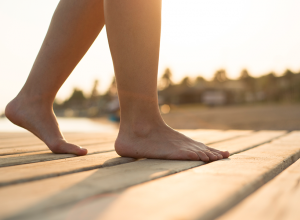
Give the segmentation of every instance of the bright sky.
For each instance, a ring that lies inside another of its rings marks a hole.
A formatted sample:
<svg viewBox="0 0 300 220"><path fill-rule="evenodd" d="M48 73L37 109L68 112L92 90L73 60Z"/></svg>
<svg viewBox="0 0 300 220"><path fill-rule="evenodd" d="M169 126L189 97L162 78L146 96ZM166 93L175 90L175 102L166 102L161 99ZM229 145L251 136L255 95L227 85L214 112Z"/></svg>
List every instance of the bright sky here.
<svg viewBox="0 0 300 220"><path fill-rule="evenodd" d="M287 67L296 72L300 70L300 0L294 0L163 0L162 17L162 31L159 76L166 67L170 67L177 82L187 75L193 77L200 75L210 79L218 68L226 68L229 77L236 78L244 67L255 77L272 71L281 74ZM41 45L53 13L59 1L55 0L42 1L38 0L0 0L0 25L1 29L0 40L0 113L4 110L5 104L16 95L24 83ZM100 79L100 91L105 91L110 83L113 73L113 68L105 31L104 29L80 63L58 93L58 98L63 99L70 95L73 87L80 87L89 95L94 79Z"/></svg>

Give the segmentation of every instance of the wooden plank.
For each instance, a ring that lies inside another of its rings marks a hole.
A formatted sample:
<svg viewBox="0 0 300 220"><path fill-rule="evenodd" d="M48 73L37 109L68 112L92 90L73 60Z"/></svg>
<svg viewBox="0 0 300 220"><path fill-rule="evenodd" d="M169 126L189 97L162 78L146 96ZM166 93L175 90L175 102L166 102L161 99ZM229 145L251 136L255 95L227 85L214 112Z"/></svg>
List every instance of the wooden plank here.
<svg viewBox="0 0 300 220"><path fill-rule="evenodd" d="M102 143L106 142L113 141L116 139L116 135L101 134L101 135L86 137L78 135L79 136L75 136L72 138L70 138L66 141L73 142L74 142L80 145L80 144L85 145L98 143ZM39 145L44 145L44 143L36 137L27 141L26 139L24 140L23 138L17 139L17 138L10 141L8 141L5 143L1 143L0 145L0 149L8 148L12 148L19 147L17 148L24 147Z"/></svg>
<svg viewBox="0 0 300 220"><path fill-rule="evenodd" d="M37 137L30 132L24 129L24 132L0 132L0 140L3 140L17 137L20 138L32 137L36 138ZM92 133L91 132L87 133L70 132L64 132L64 135L68 137L71 136L75 136L79 134L83 135L90 134ZM97 133L93 133L91 134L96 134Z"/></svg>
<svg viewBox="0 0 300 220"><path fill-rule="evenodd" d="M99 136L100 135L112 135L117 136L119 131L117 128L115 131L98 132L85 132L87 133L83 132L63 132L64 137L67 139L79 136L82 136L86 138L95 137Z"/></svg>
<svg viewBox="0 0 300 220"><path fill-rule="evenodd" d="M47 151L49 152L49 148L44 144L43 145L39 145L35 146L36 145L31 146L19 147L10 148L6 148L2 149L0 147L0 156L12 155L17 154L21 154L34 152Z"/></svg>
<svg viewBox="0 0 300 220"><path fill-rule="evenodd" d="M21 146L4 148L0 149L0 156L16 154L25 153L35 152L42 151L49 151L48 147L42 142L43 143L39 145ZM85 147L86 147L90 145L96 145L106 143L114 143L115 139L115 137L103 137L101 138L84 140L72 141L69 142L75 143L78 145Z"/></svg>
<svg viewBox="0 0 300 220"><path fill-rule="evenodd" d="M84 199L100 194L114 192L130 186L168 175L197 166L205 164L200 161L187 161L157 160L145 159L130 163L96 170L88 171L26 183L0 188L0 205L4 211L0 213L1 218L10 216L16 218L22 216L22 219L40 219L43 214L43 219L52 218L48 210L54 210L66 208L67 212L71 206ZM228 159L208 164L202 167L211 167L213 172L223 172L227 171L230 175L230 169L236 171L232 173L233 178L226 178L223 184L219 184L215 180L220 176L225 178L227 174L225 175L205 175L205 172L196 171L187 171L189 175L183 174L176 174L181 176L174 180L168 181L168 185L163 185L173 191L164 198L166 198L170 195L170 200L159 204L160 208L158 210L166 208L165 204L178 202L181 203L196 195L200 197L203 203L210 197L209 193L204 196L197 192L202 189L205 194L207 190L214 195L213 198L217 197L219 193L214 192L210 186L223 186L224 184L232 190L236 185L230 185L235 182L231 179L243 180L242 183L246 183L247 174L256 174L255 171L259 172L268 172L275 173L279 170L275 167L279 164L281 168L288 164L292 163L292 159L300 157L300 151L298 146L290 147L277 151L272 155L273 149L265 146L263 147L258 147L259 151L251 150L253 155L258 155L259 159L266 163L265 167L260 165L257 171L258 164L255 157L251 155L234 156ZM261 157L260 154L267 149L271 160L264 160L265 156ZM181 180L186 184L193 184L187 185L186 189L175 187ZM203 176L209 178L210 176L215 177L207 181L198 180ZM199 211L200 203L191 203ZM154 196L158 193L150 189L149 193ZM185 189L189 191L185 198L181 192L185 193ZM208 189L201 187L202 183L208 185ZM183 210L189 210L185 204ZM138 219L143 219L147 214L140 218L141 212ZM243 172L246 170L244 174L240 176L239 172ZM172 193L178 197L174 200ZM159 201L154 199L148 201L157 202ZM139 198L148 198L142 196ZM127 219L122 217L118 219ZM281 163L284 158L285 162ZM228 146L229 151L231 146ZM180 210L183 209L176 207Z"/></svg>
<svg viewBox="0 0 300 220"><path fill-rule="evenodd" d="M201 135L193 136L193 139L197 141L199 141L203 143L207 143L209 144L218 142L229 139L234 138L251 134L254 131L250 130L246 130L242 131L236 130L229 130L225 131L222 132L218 133L217 133L214 135Z"/></svg>
<svg viewBox="0 0 300 220"><path fill-rule="evenodd" d="M78 157L76 155L70 154L54 154L49 150L47 151L35 152L31 153L17 154L4 156L0 156L0 167L14 166L16 165L32 163L41 162L45 161L56 160L74 157ZM114 144L112 143L105 143L101 144L97 144L89 146L84 146L89 150L88 154L102 153L104 152L113 151L114 149Z"/></svg>
<svg viewBox="0 0 300 220"><path fill-rule="evenodd" d="M49 161L31 164L19 165L20 166L4 167L0 168L0 186L4 186L6 185L41 179L73 173L83 171L94 169L102 167L107 167L116 165L135 161L136 159L133 158L121 157L114 151L105 153L89 155L78 157L69 158L61 160Z"/></svg>
<svg viewBox="0 0 300 220"><path fill-rule="evenodd" d="M217 219L220 220L241 220L239 219L248 220L270 220L274 219L295 220L299 220L300 216L299 201L300 203L300 159L297 161L267 184L262 187L254 193L248 197L224 215Z"/></svg>
<svg viewBox="0 0 300 220"><path fill-rule="evenodd" d="M208 135L215 134L223 133L225 131L213 129L178 129L180 130L175 130L191 138L197 137L199 135L204 136Z"/></svg>
<svg viewBox="0 0 300 220"><path fill-rule="evenodd" d="M289 132L289 136L285 137L282 138L277 141L276 140L276 144L282 144L286 145L288 144L292 144L296 141L300 141L300 131L294 131L290 133Z"/></svg>
<svg viewBox="0 0 300 220"><path fill-rule="evenodd" d="M29 136L20 137L17 135L14 136L9 138L4 139L0 139L0 146L1 148L7 146L5 145L10 145L12 143L19 143L24 144L21 142L28 142L33 144L39 141L41 143L43 142L36 137L34 135L33 137Z"/></svg>
<svg viewBox="0 0 300 220"><path fill-rule="evenodd" d="M228 139L230 140L220 142L210 145L210 147L216 148L220 150L227 150L227 146L231 146L231 151L238 153L263 144L269 142L275 138L282 137L285 133L286 135L286 131L261 131L253 133L251 135L238 137L233 139Z"/></svg>
<svg viewBox="0 0 300 220"><path fill-rule="evenodd" d="M35 136L29 132L0 132L0 138L1 140L14 137L17 135L19 137L30 137Z"/></svg>

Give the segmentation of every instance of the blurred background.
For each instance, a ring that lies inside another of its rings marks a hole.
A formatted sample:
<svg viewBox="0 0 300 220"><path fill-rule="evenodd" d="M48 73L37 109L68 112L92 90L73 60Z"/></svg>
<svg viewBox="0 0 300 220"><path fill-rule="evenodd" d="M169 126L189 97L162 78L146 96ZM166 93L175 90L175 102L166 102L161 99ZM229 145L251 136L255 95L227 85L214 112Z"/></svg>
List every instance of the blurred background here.
<svg viewBox="0 0 300 220"><path fill-rule="evenodd" d="M210 128L215 129L239 129L300 130L300 0L193 0L184 1L175 0L162 0L162 25L160 59L158 74L158 89L159 105L165 121L172 127L178 129ZM4 117L5 105L16 96L26 79L44 38L53 13L59 1L19 0L0 1L0 23L2 31L0 37L0 110L0 130L7 130L10 125ZM119 122L119 107L113 67L104 28L88 52L59 91L54 106L54 110L60 121L73 126L79 123L86 123L86 127L98 125L103 129L110 129Z"/></svg>

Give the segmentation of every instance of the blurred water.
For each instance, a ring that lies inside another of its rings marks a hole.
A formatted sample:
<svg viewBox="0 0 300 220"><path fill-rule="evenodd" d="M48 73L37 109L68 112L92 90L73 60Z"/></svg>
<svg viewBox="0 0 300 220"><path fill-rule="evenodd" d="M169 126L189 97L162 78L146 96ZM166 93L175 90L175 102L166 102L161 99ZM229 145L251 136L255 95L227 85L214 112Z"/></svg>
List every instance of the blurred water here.
<svg viewBox="0 0 300 220"><path fill-rule="evenodd" d="M107 123L103 123L95 122L89 119L83 118L58 118L59 125L62 132L103 132L116 131L117 128L116 125ZM26 132L26 130L15 125L5 118L0 118L0 132Z"/></svg>

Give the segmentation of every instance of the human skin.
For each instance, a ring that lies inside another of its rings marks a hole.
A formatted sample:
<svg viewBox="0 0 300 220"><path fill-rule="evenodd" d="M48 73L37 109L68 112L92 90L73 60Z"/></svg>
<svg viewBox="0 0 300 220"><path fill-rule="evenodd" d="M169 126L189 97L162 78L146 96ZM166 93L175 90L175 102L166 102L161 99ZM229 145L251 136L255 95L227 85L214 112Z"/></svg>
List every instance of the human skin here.
<svg viewBox="0 0 300 220"><path fill-rule="evenodd" d="M17 97L7 105L5 113L8 119L17 125L29 130L46 143L50 150L54 153L72 153L78 155L86 155L88 150L67 142L60 131L52 108L56 93L92 44L105 24L115 71L121 112L121 119L119 133L115 143L116 152L122 156L138 158L146 158L212 161L229 157L229 152L214 149L193 140L174 130L165 124L158 109L157 88L157 76L159 55L161 20L161 0L151 0L147 1L135 0L88 0L84 1L62 0L59 4L54 14L47 34L27 80Z"/></svg>

